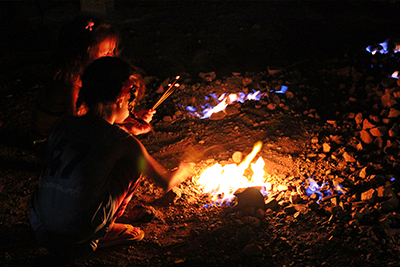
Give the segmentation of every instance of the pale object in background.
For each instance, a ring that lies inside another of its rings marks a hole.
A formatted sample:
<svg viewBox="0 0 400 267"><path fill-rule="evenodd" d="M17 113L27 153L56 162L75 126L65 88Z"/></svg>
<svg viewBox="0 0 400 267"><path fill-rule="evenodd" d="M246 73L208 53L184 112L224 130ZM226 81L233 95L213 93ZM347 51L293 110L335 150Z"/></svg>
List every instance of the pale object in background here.
<svg viewBox="0 0 400 267"><path fill-rule="evenodd" d="M81 0L80 3L81 7L81 11L93 13L96 13L105 14L110 11L114 10L114 0Z"/></svg>

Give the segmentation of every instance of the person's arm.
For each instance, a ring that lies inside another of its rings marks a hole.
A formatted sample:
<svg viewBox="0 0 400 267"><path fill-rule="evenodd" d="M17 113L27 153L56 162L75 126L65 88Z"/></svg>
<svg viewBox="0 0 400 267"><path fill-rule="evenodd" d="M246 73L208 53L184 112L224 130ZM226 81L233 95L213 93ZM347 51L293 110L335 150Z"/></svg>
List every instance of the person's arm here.
<svg viewBox="0 0 400 267"><path fill-rule="evenodd" d="M145 134L151 131L152 129L151 125L147 122L142 120L135 119L137 118L128 117L123 123L117 124L118 125L127 132L132 134L135 135Z"/></svg>
<svg viewBox="0 0 400 267"><path fill-rule="evenodd" d="M132 142L134 147L132 151L135 155L138 163L139 171L144 174L151 179L161 186L165 191L169 191L170 189L184 181L189 178L193 175L193 171L189 163L181 162L177 170L172 172L166 171L147 151L143 145L139 141L135 139L136 142ZM136 154L135 151L140 152Z"/></svg>

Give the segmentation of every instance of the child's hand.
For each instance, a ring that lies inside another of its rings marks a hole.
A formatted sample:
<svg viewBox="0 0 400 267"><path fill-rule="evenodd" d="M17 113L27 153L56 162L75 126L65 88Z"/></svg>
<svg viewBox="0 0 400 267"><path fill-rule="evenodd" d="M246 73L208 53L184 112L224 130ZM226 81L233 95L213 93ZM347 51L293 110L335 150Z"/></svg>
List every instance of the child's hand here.
<svg viewBox="0 0 400 267"><path fill-rule="evenodd" d="M118 124L121 128L130 133L134 135L146 134L147 133L151 131L152 129L151 125L148 122L144 121L140 121L130 116L123 122L124 123Z"/></svg>
<svg viewBox="0 0 400 267"><path fill-rule="evenodd" d="M188 179L192 177L193 177L194 173L195 173L193 167L191 163L181 162L178 167L178 168L173 174L169 183L169 187L167 190L171 189L173 187L178 185Z"/></svg>
<svg viewBox="0 0 400 267"><path fill-rule="evenodd" d="M140 119L148 123L152 120L154 113L155 115L156 110L150 109L146 110L140 110L137 112L135 112L135 116L139 119Z"/></svg>

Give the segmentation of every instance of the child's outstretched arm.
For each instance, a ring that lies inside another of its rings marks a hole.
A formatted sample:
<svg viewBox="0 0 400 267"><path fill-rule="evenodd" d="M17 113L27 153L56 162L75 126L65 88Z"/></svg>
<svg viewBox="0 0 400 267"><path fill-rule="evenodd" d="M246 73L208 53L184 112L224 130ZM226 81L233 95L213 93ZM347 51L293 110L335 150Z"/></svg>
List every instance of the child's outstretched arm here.
<svg viewBox="0 0 400 267"><path fill-rule="evenodd" d="M139 171L153 180L162 187L165 191L169 191L170 189L184 181L189 178L193 176L194 172L189 163L180 162L177 170L172 172L167 171L149 154L145 148L139 141L135 139L136 154L134 151L138 165L140 169Z"/></svg>

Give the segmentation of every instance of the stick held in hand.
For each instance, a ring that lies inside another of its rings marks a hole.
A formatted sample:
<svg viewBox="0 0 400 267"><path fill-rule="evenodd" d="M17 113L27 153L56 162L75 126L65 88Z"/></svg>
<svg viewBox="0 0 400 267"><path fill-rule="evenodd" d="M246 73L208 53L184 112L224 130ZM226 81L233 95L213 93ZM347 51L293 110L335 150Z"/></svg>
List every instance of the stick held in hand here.
<svg viewBox="0 0 400 267"><path fill-rule="evenodd" d="M177 86L180 86L177 83L178 79L179 81L180 76L176 76L175 80L174 81L165 92L152 108L154 110L167 98L172 94Z"/></svg>

